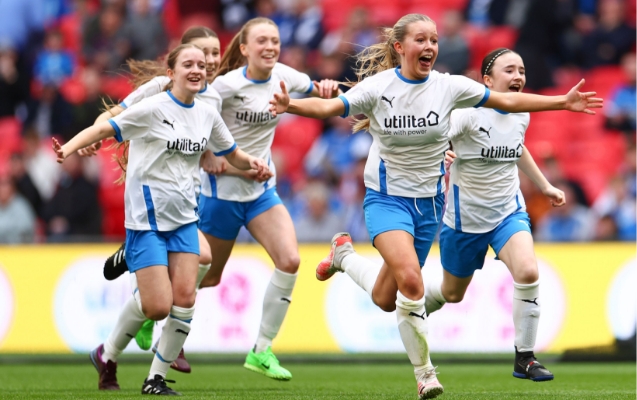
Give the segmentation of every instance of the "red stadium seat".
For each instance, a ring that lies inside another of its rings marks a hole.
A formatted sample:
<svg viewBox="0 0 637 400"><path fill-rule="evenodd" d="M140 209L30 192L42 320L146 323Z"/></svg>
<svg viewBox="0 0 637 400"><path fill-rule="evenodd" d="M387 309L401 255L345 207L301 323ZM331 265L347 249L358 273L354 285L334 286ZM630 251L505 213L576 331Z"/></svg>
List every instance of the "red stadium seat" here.
<svg viewBox="0 0 637 400"><path fill-rule="evenodd" d="M315 139L321 134L323 125L322 121L307 118L293 117L283 121L277 126L272 148L273 152L278 152L284 155L285 159L285 172L290 181L294 183L299 181L305 176L303 162L305 156L311 147Z"/></svg>
<svg viewBox="0 0 637 400"><path fill-rule="evenodd" d="M0 144L0 159L8 159L12 153L21 151L22 147L21 129L22 129L21 123L16 117L4 117L0 119Z"/></svg>
<svg viewBox="0 0 637 400"><path fill-rule="evenodd" d="M98 154L102 167L100 173L98 196L103 215L102 222L102 233L106 236L120 239L125 237L124 218L124 195L125 185L116 184L115 181L119 178L121 171L117 164L112 158L116 151L109 148L113 141L107 141Z"/></svg>

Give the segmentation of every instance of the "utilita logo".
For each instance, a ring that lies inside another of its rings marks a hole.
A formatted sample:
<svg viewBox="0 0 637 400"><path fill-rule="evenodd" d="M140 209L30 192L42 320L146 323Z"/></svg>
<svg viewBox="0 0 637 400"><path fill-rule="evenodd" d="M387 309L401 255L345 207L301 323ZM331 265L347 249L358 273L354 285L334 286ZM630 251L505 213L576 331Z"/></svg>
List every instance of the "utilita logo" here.
<svg viewBox="0 0 637 400"><path fill-rule="evenodd" d="M236 119L245 123L252 124L261 124L266 123L275 118L277 118L267 111L265 112L259 112L246 111L242 112L236 112Z"/></svg>
<svg viewBox="0 0 637 400"><path fill-rule="evenodd" d="M193 142L192 140L185 138L187 139L178 139L171 141L167 141L167 149L170 151L179 151L183 153L188 154L203 152L206 148L209 139L203 138L201 142Z"/></svg>
<svg viewBox="0 0 637 400"><path fill-rule="evenodd" d="M407 128L417 128L421 127L434 126L438 125L439 121L439 117L437 113L430 111L426 118L419 118L413 115L406 115L389 117L384 119L384 124L385 128L392 128L396 129Z"/></svg>
<svg viewBox="0 0 637 400"><path fill-rule="evenodd" d="M485 158L490 158L494 159L499 158L508 158L512 159L521 157L523 148L522 143L515 148L510 148L507 146L492 146L488 149L482 148L481 152L481 156Z"/></svg>

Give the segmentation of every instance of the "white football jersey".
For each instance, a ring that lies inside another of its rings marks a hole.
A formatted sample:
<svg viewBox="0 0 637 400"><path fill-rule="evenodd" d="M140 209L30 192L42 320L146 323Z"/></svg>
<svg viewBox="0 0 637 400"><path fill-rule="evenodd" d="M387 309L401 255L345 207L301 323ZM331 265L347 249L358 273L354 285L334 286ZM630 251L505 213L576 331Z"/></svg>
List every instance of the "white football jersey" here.
<svg viewBox="0 0 637 400"><path fill-rule="evenodd" d="M223 155L235 150L236 145L219 114L213 106L197 100L189 105L180 102L169 92L163 92L140 101L109 121L115 130L117 141L130 140L129 157L126 178L125 201L125 225L127 229L138 230L172 231L188 223L198 220L194 177L198 171L200 155L208 148L212 148L216 155Z"/></svg>
<svg viewBox="0 0 637 400"><path fill-rule="evenodd" d="M493 109L481 108L454 111L451 116L451 128L449 136L457 157L451 166L447 206L443 220L446 225L458 231L472 233L483 233L493 230L508 216L517 211L525 211L525 202L519 187L517 163L522 154L525 134L530 118L528 113L506 113Z"/></svg>
<svg viewBox="0 0 637 400"><path fill-rule="evenodd" d="M365 187L390 195L414 198L431 197L444 192L444 154L448 147L449 116L453 109L479 106L486 102L490 92L486 87L466 77L439 73L433 70L426 79L416 81L407 79L401 75L399 68L394 68L366 78L340 97L345 104L345 116L363 114L370 118L370 133L373 139L365 169Z"/></svg>
<svg viewBox="0 0 637 400"><path fill-rule="evenodd" d="M269 110L269 101L274 97L274 93L281 93L280 82L285 82L288 92L310 93L313 88L313 83L307 74L301 73L278 62L273 69L270 79L258 81L246 78L246 66L234 70L216 78L212 85L222 98L222 110L221 115L238 145L242 150L253 156L266 160L271 171L276 174L274 165L271 161L271 154L270 150L279 117L273 117ZM276 175L264 183L260 183L238 177L222 174L217 176L209 175L210 185L202 184L202 194L207 196L225 200L245 202L255 200L266 190L276 185Z"/></svg>

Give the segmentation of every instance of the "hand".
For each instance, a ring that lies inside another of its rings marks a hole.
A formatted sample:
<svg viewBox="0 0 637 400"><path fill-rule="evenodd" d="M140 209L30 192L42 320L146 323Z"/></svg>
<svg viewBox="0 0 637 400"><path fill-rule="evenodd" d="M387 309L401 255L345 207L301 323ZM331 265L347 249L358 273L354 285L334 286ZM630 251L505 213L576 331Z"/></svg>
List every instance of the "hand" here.
<svg viewBox="0 0 637 400"><path fill-rule="evenodd" d="M225 157L215 157L209 149L203 153L200 163L205 172L216 175L220 174L226 171L228 166L228 163Z"/></svg>
<svg viewBox="0 0 637 400"><path fill-rule="evenodd" d="M337 81L329 79L324 79L319 82L313 80L313 82L317 89L321 98L328 99L337 97L340 93L339 87L339 83Z"/></svg>
<svg viewBox="0 0 637 400"><path fill-rule="evenodd" d="M289 105L290 99L289 95L285 86L285 83L281 80L280 85L282 92L274 94L274 98L269 102L271 106L270 106L269 110L274 117L287 111Z"/></svg>
<svg viewBox="0 0 637 400"><path fill-rule="evenodd" d="M95 143L79 150L78 151L79 155L83 157L90 157L96 155L98 150L102 147L102 141L99 141Z"/></svg>
<svg viewBox="0 0 637 400"><path fill-rule="evenodd" d="M564 192L550 185L544 191L543 189L543 194L549 198L553 207L560 207L566 204L566 201Z"/></svg>
<svg viewBox="0 0 637 400"><path fill-rule="evenodd" d="M451 165L454 161L457 156L452 150L447 150L445 153L445 169L448 170Z"/></svg>
<svg viewBox="0 0 637 400"><path fill-rule="evenodd" d="M251 168L256 171L256 176L255 180L260 179L261 179L265 180L267 176L270 172L268 165L265 161L265 160L258 158L251 158L250 163Z"/></svg>
<svg viewBox="0 0 637 400"><path fill-rule="evenodd" d="M52 137L52 147L55 153L56 153L57 159L56 161L61 164L65 159L68 155L66 154L65 153L64 149L56 139Z"/></svg>
<svg viewBox="0 0 637 400"><path fill-rule="evenodd" d="M263 174L259 175L258 171L252 169L252 170L245 171L244 176L245 178L256 181L257 183L261 183L265 182L274 176L274 175L271 170L266 173L267 174Z"/></svg>
<svg viewBox="0 0 637 400"><path fill-rule="evenodd" d="M603 108L603 98L595 98L596 92L580 92L579 90L585 82L584 78L566 94L566 98L565 109L574 112L583 112L591 115L595 115L594 111L590 110L590 108Z"/></svg>

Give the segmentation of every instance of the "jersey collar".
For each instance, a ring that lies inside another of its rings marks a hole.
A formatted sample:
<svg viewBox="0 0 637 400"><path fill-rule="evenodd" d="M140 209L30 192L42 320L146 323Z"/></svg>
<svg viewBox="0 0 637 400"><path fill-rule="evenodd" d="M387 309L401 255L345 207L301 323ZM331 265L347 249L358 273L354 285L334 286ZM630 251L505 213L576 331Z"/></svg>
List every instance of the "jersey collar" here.
<svg viewBox="0 0 637 400"><path fill-rule="evenodd" d="M492 109L495 111L500 114L504 115L508 115L509 113L510 112L506 112L498 109Z"/></svg>
<svg viewBox="0 0 637 400"><path fill-rule="evenodd" d="M400 73L401 66L400 65L395 68L395 72L398 77L403 81L410 84L421 84L427 82L431 73L425 78L420 80L412 80L405 77Z"/></svg>
<svg viewBox="0 0 637 400"><path fill-rule="evenodd" d="M261 84L266 83L271 79L272 75L266 79L264 80L259 80L251 79L247 77L247 66L245 66L242 71L244 77L250 81L256 84Z"/></svg>
<svg viewBox="0 0 637 400"><path fill-rule="evenodd" d="M207 82L206 81L204 88L198 92L200 94L205 92L206 91L208 86Z"/></svg>
<svg viewBox="0 0 637 400"><path fill-rule="evenodd" d="M190 104L186 104L177 99L171 92L172 91L168 90L167 93L170 98L176 103L180 106L186 108L190 108L194 107L194 101Z"/></svg>

